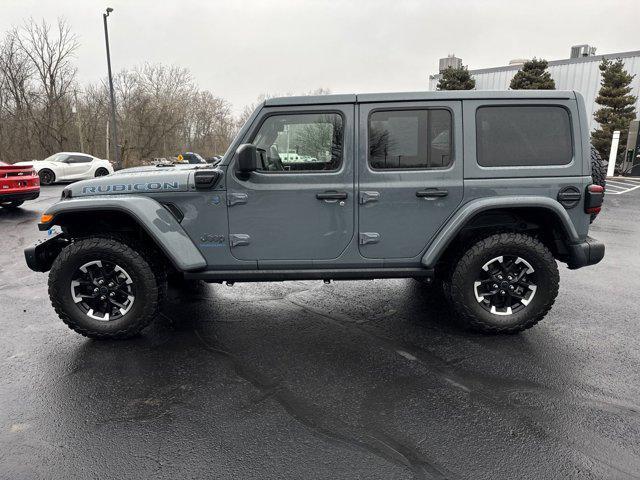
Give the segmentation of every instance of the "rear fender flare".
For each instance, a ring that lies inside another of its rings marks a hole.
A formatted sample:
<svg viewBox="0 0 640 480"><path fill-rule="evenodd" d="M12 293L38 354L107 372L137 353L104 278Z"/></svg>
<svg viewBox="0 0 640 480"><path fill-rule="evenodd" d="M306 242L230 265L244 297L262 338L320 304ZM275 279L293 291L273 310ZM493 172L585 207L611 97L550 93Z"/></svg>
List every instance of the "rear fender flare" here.
<svg viewBox="0 0 640 480"><path fill-rule="evenodd" d="M461 207L438 233L428 247L421 260L421 264L427 268L433 268L441 256L456 236L465 226L472 219L481 212L496 209L523 208L540 208L550 211L559 219L569 244L580 243L578 234L567 212L561 204L555 200L548 197L534 196L525 196L517 197L512 197L482 198L468 202Z"/></svg>
<svg viewBox="0 0 640 480"><path fill-rule="evenodd" d="M47 223L38 225L42 231L59 224L56 220L68 213L87 212L89 218L101 211L117 211L129 215L155 242L177 269L181 271L196 271L206 268L205 259L173 215L158 202L151 198L143 196L135 196L120 195L116 196L89 197L64 200L55 204L43 213L53 215L53 219Z"/></svg>

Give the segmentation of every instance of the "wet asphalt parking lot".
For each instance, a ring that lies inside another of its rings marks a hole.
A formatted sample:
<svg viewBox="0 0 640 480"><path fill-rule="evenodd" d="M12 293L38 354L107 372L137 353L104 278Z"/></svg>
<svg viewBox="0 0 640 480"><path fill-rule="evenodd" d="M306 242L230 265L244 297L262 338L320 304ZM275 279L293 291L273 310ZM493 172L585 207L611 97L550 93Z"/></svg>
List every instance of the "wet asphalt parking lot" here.
<svg viewBox="0 0 640 480"><path fill-rule="evenodd" d="M91 341L71 332L55 315L49 303L45 275L29 271L24 262L22 249L44 235L35 228L40 212L59 198L62 187L43 187L41 198L14 212L0 212L0 479L194 479L337 478L389 479L640 478L640 190L607 197L603 214L592 227L591 235L606 242L607 254L601 264L573 272L561 265L561 289L553 310L541 324L518 336L489 337L462 331L453 325L450 314L426 288L411 280L384 280L334 283L300 282L196 286L186 290L171 290L161 318L136 339L116 342Z"/></svg>

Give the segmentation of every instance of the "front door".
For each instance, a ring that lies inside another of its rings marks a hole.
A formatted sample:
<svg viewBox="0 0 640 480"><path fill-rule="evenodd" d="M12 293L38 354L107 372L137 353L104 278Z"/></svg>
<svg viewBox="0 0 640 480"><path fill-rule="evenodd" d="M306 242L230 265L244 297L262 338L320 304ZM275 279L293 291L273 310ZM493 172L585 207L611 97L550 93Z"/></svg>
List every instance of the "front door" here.
<svg viewBox="0 0 640 480"><path fill-rule="evenodd" d="M281 267L311 267L314 260L329 260L339 257L354 236L354 216L355 194L353 157L354 105L349 104L318 107L287 107L266 109L256 121L257 125L244 141L252 143L264 151L263 166L245 178L237 170L235 157L229 165L227 179L227 197L231 253L237 258L244 260L257 260L260 268Z"/></svg>
<svg viewBox="0 0 640 480"><path fill-rule="evenodd" d="M360 105L359 118L359 249L363 257L389 260L410 265L419 263L420 256L431 239L461 202L463 197L462 131L461 101L425 101L396 103L365 103Z"/></svg>
<svg viewBox="0 0 640 480"><path fill-rule="evenodd" d="M73 154L75 155L70 155L67 159L67 163L65 169L65 177L70 179L90 177L89 173L92 167L93 158L89 156L83 155L77 155Z"/></svg>

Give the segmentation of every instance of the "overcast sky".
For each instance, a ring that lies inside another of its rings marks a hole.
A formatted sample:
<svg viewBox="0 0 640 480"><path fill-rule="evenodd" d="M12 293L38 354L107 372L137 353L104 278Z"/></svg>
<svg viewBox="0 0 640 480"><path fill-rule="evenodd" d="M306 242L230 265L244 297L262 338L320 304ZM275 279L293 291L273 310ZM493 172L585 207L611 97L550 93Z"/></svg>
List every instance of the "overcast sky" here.
<svg viewBox="0 0 640 480"><path fill-rule="evenodd" d="M585 43L596 46L599 54L640 49L640 0L477 0L363 0L359 1L289 0L238 1L196 0L0 0L0 34L30 17L55 22L58 16L64 16L79 37L81 47L77 52L78 79L83 83L96 82L106 75L102 12L107 5L116 9L109 18L113 67L117 70L149 62L173 64L188 68L199 86L229 100L237 113L261 93L301 93L320 87L328 88L334 93L383 91L411 91L428 89L428 75L437 73L439 58L454 52L472 69L504 65L512 58L542 57L550 60L568 58L571 45Z"/></svg>

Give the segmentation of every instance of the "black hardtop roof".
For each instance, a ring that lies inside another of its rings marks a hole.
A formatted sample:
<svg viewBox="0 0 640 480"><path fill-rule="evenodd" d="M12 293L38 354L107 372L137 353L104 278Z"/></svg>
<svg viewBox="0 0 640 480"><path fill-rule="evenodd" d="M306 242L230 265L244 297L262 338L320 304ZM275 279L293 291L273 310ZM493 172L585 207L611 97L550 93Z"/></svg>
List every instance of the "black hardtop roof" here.
<svg viewBox="0 0 640 480"><path fill-rule="evenodd" d="M413 92L374 93L352 94L340 94L309 96L295 96L270 98L265 101L265 106L285 106L352 103L390 102L441 100L462 100L507 99L560 99L564 100L577 98L574 91L547 90L517 90L495 91L469 90L459 90L457 91L435 91Z"/></svg>

